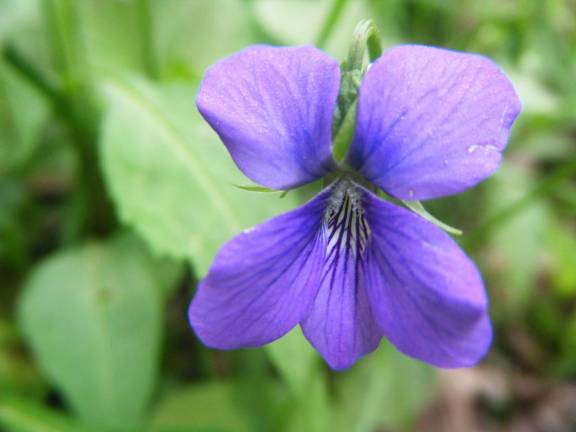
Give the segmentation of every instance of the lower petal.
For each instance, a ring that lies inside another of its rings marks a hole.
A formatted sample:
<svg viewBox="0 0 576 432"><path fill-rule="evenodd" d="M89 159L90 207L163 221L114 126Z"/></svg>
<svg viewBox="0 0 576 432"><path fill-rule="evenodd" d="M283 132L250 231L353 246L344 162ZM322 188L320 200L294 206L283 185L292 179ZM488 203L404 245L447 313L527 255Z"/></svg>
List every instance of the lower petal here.
<svg viewBox="0 0 576 432"><path fill-rule="evenodd" d="M473 263L447 234L432 224L404 209L386 202L366 191L365 198L366 217L370 225L371 239L366 255L365 281L373 313L385 336L403 353L436 366L448 368L471 366L478 362L485 354L491 342L492 332L487 312L487 301L481 276Z"/></svg>
<svg viewBox="0 0 576 432"><path fill-rule="evenodd" d="M327 194L323 192L307 204L293 211L283 214L239 235L226 244L219 252L207 276L199 285L197 293L189 309L189 321L200 339L208 346L221 349L230 349L259 346L279 338L300 322L310 306L318 287L324 255L324 249L321 236L322 217L326 206Z"/></svg>
<svg viewBox="0 0 576 432"><path fill-rule="evenodd" d="M382 333L372 315L365 286L364 269L364 256L368 240L368 229L361 206L359 190L350 182L342 181L333 188L331 196L332 210L328 208L324 223L324 233L326 248L326 255L323 265L319 289L310 313L302 323L303 333L333 369L344 369L350 367L360 357L376 349L382 337Z"/></svg>

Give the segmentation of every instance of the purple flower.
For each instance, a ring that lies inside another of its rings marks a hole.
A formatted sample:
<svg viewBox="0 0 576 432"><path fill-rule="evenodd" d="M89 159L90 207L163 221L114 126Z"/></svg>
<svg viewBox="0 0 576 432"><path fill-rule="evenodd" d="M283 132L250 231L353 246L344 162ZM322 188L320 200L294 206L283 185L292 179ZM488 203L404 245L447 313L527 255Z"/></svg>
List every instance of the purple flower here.
<svg viewBox="0 0 576 432"><path fill-rule="evenodd" d="M512 85L494 63L484 57L423 46L399 46L386 51L367 72L360 87L355 134L347 156L345 170L333 159L331 145L332 123L341 75L337 61L311 46L283 48L254 45L217 63L206 72L197 100L198 109L220 137L243 174L265 187L283 190L299 186L331 174L338 178L306 204L243 232L221 248L188 311L191 325L206 346L223 349L260 346L278 339L299 323L306 337L334 370L350 367L358 358L376 349L383 336L405 354L442 368L473 366L487 352L492 336L483 281L475 265L445 232L410 211L381 199L373 191L378 188L401 200L423 200L453 195L477 184L496 170L520 105Z"/></svg>

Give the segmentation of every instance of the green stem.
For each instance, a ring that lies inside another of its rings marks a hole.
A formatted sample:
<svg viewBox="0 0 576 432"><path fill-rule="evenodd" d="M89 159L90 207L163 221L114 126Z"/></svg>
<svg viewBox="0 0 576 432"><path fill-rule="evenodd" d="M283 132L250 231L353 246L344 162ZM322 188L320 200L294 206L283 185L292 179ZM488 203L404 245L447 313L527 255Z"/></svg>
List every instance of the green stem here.
<svg viewBox="0 0 576 432"><path fill-rule="evenodd" d="M326 44L332 33L348 2L348 0L333 0L332 6L327 16L318 36L316 40L316 46L320 48L325 48Z"/></svg>
<svg viewBox="0 0 576 432"><path fill-rule="evenodd" d="M61 95L57 87L51 82L31 63L11 44L7 44L2 51L2 56L6 63L9 65L23 78L33 87L48 101L55 107L60 106L62 103Z"/></svg>
<svg viewBox="0 0 576 432"><path fill-rule="evenodd" d="M514 218L518 213L529 205L535 200L545 195L553 190L570 178L576 175L576 156L565 163L559 166L522 197L518 199L507 207L501 210L488 219L469 235L466 240L467 247L475 248L500 225Z"/></svg>
<svg viewBox="0 0 576 432"><path fill-rule="evenodd" d="M149 77L153 79L158 79L159 75L159 70L156 51L154 43L154 26L153 15L151 12L151 7L150 0L139 0L137 9L141 39L142 55L142 62L145 70Z"/></svg>
<svg viewBox="0 0 576 432"><path fill-rule="evenodd" d="M253 35L260 43L264 43L272 45L285 45L285 43L272 34L263 26L258 18L257 14L255 10L255 5L254 0L243 0L243 3L247 12L247 16Z"/></svg>
<svg viewBox="0 0 576 432"><path fill-rule="evenodd" d="M82 80L82 72L80 66L80 55L81 51L79 45L75 4L73 0L45 0L43 3L47 29L52 53L53 62L59 73L60 82L63 92L69 95L73 94L77 92Z"/></svg>
<svg viewBox="0 0 576 432"><path fill-rule="evenodd" d="M76 188L72 210L72 221L66 224L63 232L64 242L73 241L81 235L106 234L115 223L111 203L107 194L98 161L97 142L99 112L90 85L87 65L83 56L84 51L79 31L75 0L47 0L43 3L49 41L50 40L54 63L59 74L60 84L56 100L61 112L56 111L63 119L70 133L71 141L78 160Z"/></svg>

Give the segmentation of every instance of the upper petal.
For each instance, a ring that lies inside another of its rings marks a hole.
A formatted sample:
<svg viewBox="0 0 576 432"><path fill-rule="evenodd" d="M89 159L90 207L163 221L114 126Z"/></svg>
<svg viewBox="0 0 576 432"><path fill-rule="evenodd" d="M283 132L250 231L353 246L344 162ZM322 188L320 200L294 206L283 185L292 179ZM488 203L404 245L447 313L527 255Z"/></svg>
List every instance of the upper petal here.
<svg viewBox="0 0 576 432"><path fill-rule="evenodd" d="M350 367L360 357L376 349L382 337L382 332L373 317L365 287L364 262L366 250L369 239L369 229L365 220L359 190L350 181L340 181L331 190L330 205L327 209L324 221L323 231L326 253L322 268L318 291L311 310L302 323L303 333L333 369L344 369Z"/></svg>
<svg viewBox="0 0 576 432"><path fill-rule="evenodd" d="M311 303L317 290L324 253L321 232L322 217L328 194L322 193L307 204L295 210L281 215L242 233L224 245L217 255L206 277L200 284L189 310L189 320L200 339L208 346L224 349L259 346L279 338L300 322Z"/></svg>
<svg viewBox="0 0 576 432"><path fill-rule="evenodd" d="M497 169L501 158L501 152L506 146L512 124L520 111L520 103L511 83L493 62L481 56L422 46L401 46L389 50L375 62L366 75L360 89L356 131L347 159L350 164L361 171L366 178L397 198L411 200L429 199L458 193L478 183Z"/></svg>
<svg viewBox="0 0 576 432"><path fill-rule="evenodd" d="M367 252L365 268L365 279L373 313L385 336L401 351L410 356L439 367L461 367L473 365L486 353L492 338L491 326L487 313L487 301L481 276L473 263L447 234L434 225L406 210L366 193L365 200L366 215L371 231L370 247Z"/></svg>
<svg viewBox="0 0 576 432"><path fill-rule="evenodd" d="M339 86L340 75L338 63L312 46L288 47L252 46L217 63L208 70L203 80L197 99L198 109L219 135L239 168L252 180L264 186L276 189L286 189L301 185L321 177L333 169L334 163L331 151L331 127Z"/></svg>

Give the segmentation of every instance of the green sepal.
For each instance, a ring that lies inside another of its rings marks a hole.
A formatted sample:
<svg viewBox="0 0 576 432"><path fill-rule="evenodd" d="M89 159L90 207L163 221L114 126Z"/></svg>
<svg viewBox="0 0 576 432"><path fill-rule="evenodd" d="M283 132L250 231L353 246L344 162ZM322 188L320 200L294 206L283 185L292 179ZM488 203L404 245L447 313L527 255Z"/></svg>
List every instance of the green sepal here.
<svg viewBox="0 0 576 432"><path fill-rule="evenodd" d="M282 198L286 196L289 191L290 190L277 190L264 187L255 185L240 185L234 184L233 186L238 188L244 190L251 192L264 193L273 193L275 192L280 193L280 198Z"/></svg>
<svg viewBox="0 0 576 432"><path fill-rule="evenodd" d="M447 232L454 235L462 235L463 231L459 229L453 227L439 220L434 216L429 213L424 207L420 201L408 201L402 200L402 203L415 213L430 222Z"/></svg>
<svg viewBox="0 0 576 432"><path fill-rule="evenodd" d="M357 101L354 101L343 120L341 125L333 140L333 155L337 162L343 161L346 155L348 148L352 141L355 129L357 106Z"/></svg>
<svg viewBox="0 0 576 432"><path fill-rule="evenodd" d="M355 27L347 58L341 64L341 75L340 88L333 123L333 135L335 143L334 149L336 160L343 160L351 141L353 134L358 93L363 77L367 70L369 61L373 61L380 56L382 51L378 33L372 20L363 20Z"/></svg>
<svg viewBox="0 0 576 432"><path fill-rule="evenodd" d="M238 188L244 190L252 192L269 193L275 192L279 192L281 191L260 186L246 185L240 185L234 184L233 186Z"/></svg>

